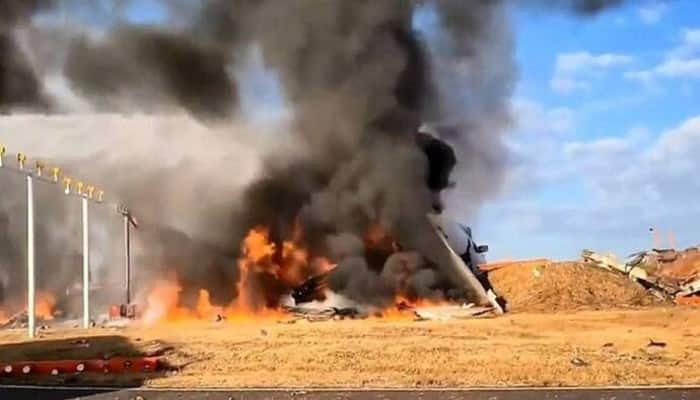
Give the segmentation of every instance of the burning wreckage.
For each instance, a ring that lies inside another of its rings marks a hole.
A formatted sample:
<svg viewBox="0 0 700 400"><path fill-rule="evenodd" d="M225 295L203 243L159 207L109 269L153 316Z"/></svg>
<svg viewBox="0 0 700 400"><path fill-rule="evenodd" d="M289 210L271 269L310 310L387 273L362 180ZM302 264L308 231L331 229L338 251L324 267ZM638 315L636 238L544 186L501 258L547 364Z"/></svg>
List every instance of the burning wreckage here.
<svg viewBox="0 0 700 400"><path fill-rule="evenodd" d="M460 154L461 182L482 189L465 197L476 205L495 193L505 173L504 142L514 78L509 30L503 22L507 14L505 2L433 2L445 34L427 40L413 26L420 2L398 1L366 2L210 2L194 10L194 18L164 27L118 23L99 36L67 34L65 61L57 66L77 96L98 107L119 114L136 110L158 114L181 110L197 120L216 122L210 131L178 129L185 163L193 166L191 179L199 184L211 175L212 168L190 144L216 135L227 154L221 158L222 183L242 164L233 153L239 142L228 129L222 136L214 126L236 126L240 100L237 68L248 64L241 57L257 48L266 70L273 71L293 118L285 122L285 146L274 146L257 154L261 165L250 182L215 193L212 184L205 188L212 201L203 208L201 189L184 194L179 162L167 167L157 158L135 161L127 145L119 158L116 149L108 150L130 175L115 177L112 163L90 167L91 179L108 182L107 192L118 193L143 222L134 238L134 296L144 320L186 316L208 319L217 315L258 314L284 307L279 297L295 298L293 307L330 307L347 304L362 313L392 309L397 305L457 301L502 313L504 306L477 266L486 249L475 244L468 229L446 218L439 193L451 186L450 175L457 162L454 149ZM74 261L66 256L57 270L65 272L37 285L59 295L70 283ZM419 128L421 121L446 121L460 128L443 137ZM56 249L39 249L37 257L58 264L52 255L64 251L66 240L47 233ZM17 256L8 255L12 282L18 282L24 274ZM31 85L40 88L44 70L26 65ZM109 282L116 281L109 256L98 268ZM455 65L468 65L467 74L452 73ZM27 17L40 10L31 7L18 14ZM267 29L271 20L286 22L275 29ZM21 288L11 288L14 300L22 297ZM11 54L26 51L10 42ZM7 206L8 215L22 215ZM193 209L197 215L180 216ZM349 300L336 302L338 295Z"/></svg>
<svg viewBox="0 0 700 400"><path fill-rule="evenodd" d="M496 295L485 273L478 267L486 264L485 255L489 246L475 244L470 228L454 221L443 213L442 191L452 186L449 176L457 161L453 149L434 132L430 133L421 130L416 135L416 143L427 158L427 185L432 195L432 211L421 220L411 222L414 234L404 238L395 238L379 225L372 226L364 239L364 256L370 264L382 266L382 270L368 286L379 285L384 293L392 293L389 297L373 303L364 303L342 293L333 291L334 283L348 278L343 275L354 272L340 268L332 260L320 257L311 258L297 239L276 243L269 231L263 228L252 229L242 243L243 256L238 261L240 275L236 288L237 296L229 307L214 306L208 290L200 289L194 306L182 306L182 284L176 279L159 281L136 304L125 304L110 307L107 319L99 318L101 324L110 324L109 320L124 318L153 322L165 319L192 318L218 320L245 315L285 312L309 320L323 320L331 318L359 318L390 313L433 319L469 317L487 314L502 314L506 308L504 299ZM46 324L60 323L53 318L62 312L54 296L49 296L50 302L40 308L39 321ZM281 295L281 299L269 298L260 303L260 298L268 295L265 285L270 278L285 281L288 291L272 290ZM2 327L16 328L26 324L26 310L5 316ZM433 292L418 292L411 281L420 278L416 265L426 269L421 272L431 278L420 286L429 287Z"/></svg>
<svg viewBox="0 0 700 400"><path fill-rule="evenodd" d="M443 304L439 307L416 307L417 303L398 299L395 305L400 311L413 311L418 318L440 318L441 313L452 315L474 316L488 313L503 314L506 310L506 301L496 294L486 274L479 267L486 264L485 254L488 250L488 246L475 244L471 228L455 221L444 215L441 192L454 184L448 179L456 161L455 154L451 146L439 138L435 130L423 126L416 135L416 142L428 158L427 184L432 194L433 202L433 212L426 215L424 220L415 226L416 231L423 231L420 242L412 242L414 252L401 252L404 248L400 242L393 241L388 245L395 252L389 257L396 257L403 268L410 269L411 257L423 256L446 278L444 292L461 293L462 298L458 297L449 300L468 302L456 307ZM333 280L334 269L330 269L319 274L313 275L293 290L284 303L287 310L298 316L316 319L324 319L336 316L340 318L366 316L371 309L362 305L349 305L330 292L329 282ZM369 238L371 248L384 238Z"/></svg>

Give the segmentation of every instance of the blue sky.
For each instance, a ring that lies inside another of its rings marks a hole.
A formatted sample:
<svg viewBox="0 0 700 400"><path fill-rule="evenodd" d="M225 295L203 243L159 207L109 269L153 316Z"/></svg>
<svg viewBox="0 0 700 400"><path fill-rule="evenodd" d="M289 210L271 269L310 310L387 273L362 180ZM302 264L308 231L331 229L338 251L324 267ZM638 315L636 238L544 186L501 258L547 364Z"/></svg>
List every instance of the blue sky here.
<svg viewBox="0 0 700 400"><path fill-rule="evenodd" d="M661 233L666 246L672 233L674 245L681 247L700 244L700 227L695 223L700 217L700 185L695 177L700 163L695 155L700 153L700 3L693 0L640 0L593 17L582 18L565 13L552 13L534 9L512 8L510 12L515 40L519 79L510 106L515 124L506 137L510 153L510 167L502 191L485 205L472 225L477 238L490 245L492 258L550 257L564 259L577 257L583 247L623 254L652 246L651 226ZM255 112L258 104L276 105L263 110L279 109L282 102L271 74L257 72L257 79L246 79L242 88L244 110ZM162 20L164 12L156 1L147 0L125 10L131 21L147 23ZM260 71L259 59L252 57L249 71Z"/></svg>
<svg viewBox="0 0 700 400"><path fill-rule="evenodd" d="M700 189L694 176L699 170L695 155L700 148L700 115L700 1L681 0L672 2L642 1L590 18L576 18L569 15L541 13L526 8L512 11L520 77L512 105L517 126L508 138L516 163L501 194L486 206L477 222L477 231L491 246L493 258L549 256L559 258L576 258L583 247L624 254L653 245L650 227L661 233L666 245L672 240L678 247L700 244L700 229L697 225Z"/></svg>

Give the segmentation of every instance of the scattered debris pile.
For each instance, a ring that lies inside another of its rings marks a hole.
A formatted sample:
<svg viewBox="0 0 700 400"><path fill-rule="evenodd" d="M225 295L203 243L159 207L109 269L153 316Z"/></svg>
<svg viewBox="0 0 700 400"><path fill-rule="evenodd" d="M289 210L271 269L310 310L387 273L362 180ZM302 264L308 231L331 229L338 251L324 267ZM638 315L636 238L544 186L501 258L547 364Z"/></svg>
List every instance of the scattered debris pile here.
<svg viewBox="0 0 700 400"><path fill-rule="evenodd" d="M26 310L24 310L14 314L3 320L0 320L0 329L13 329L26 328L28 323L28 314ZM46 318L38 314L36 320L40 329L45 328L44 322L45 324L53 320L53 318Z"/></svg>
<svg viewBox="0 0 700 400"><path fill-rule="evenodd" d="M357 319L365 319L373 316L378 317L401 317L406 319L410 318L417 321L434 320L469 319L478 317L495 315L493 307L475 306L474 304L450 305L445 304L437 305L415 306L404 304L399 304L395 310L393 310L388 314L380 312L374 313L354 307L327 307L323 308L299 306L286 307L285 310L295 318L291 320L283 321L285 323L293 323L299 320L306 320L310 322L316 322L332 320Z"/></svg>
<svg viewBox="0 0 700 400"><path fill-rule="evenodd" d="M362 319L367 318L369 314L360 310L355 307L331 307L321 308L297 306L290 307L285 307L285 310L293 316L294 316L295 320L304 319L312 322L325 321L333 319Z"/></svg>
<svg viewBox="0 0 700 400"><path fill-rule="evenodd" d="M695 247L680 251L673 249L654 249L632 254L625 263L620 262L614 256L600 254L590 250L583 250L582 255L583 261L600 268L610 271L614 271L626 275L632 280L661 298L673 300L680 304L700 304L700 248Z"/></svg>
<svg viewBox="0 0 700 400"><path fill-rule="evenodd" d="M585 309L596 309L650 305L658 301L641 287L622 276L592 268L581 262L554 262L547 260L538 260L542 262L529 261L504 263L496 268L490 268L489 277L496 290L507 299L512 311L545 312Z"/></svg>

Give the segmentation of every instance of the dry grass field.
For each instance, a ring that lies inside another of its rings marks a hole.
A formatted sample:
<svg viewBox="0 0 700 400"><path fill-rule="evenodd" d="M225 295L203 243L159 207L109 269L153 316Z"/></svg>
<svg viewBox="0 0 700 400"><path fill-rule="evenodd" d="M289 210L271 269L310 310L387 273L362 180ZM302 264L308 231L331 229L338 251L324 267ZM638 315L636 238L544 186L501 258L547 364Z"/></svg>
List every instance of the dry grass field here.
<svg viewBox="0 0 700 400"><path fill-rule="evenodd" d="M690 307L660 307L568 312L544 314L514 313L500 317L450 321L362 320L290 323L273 319L254 322L230 322L222 324L202 322L177 323L150 328L96 328L89 331L43 331L39 341L27 344L24 331L0 332L0 359L4 361L53 358L100 357L106 354L134 355L153 347L154 341L172 346L164 358L172 364L181 367L178 372L158 375L121 377L99 376L68 377L71 383L141 384L157 387L410 387L544 385L556 386L599 385L700 384L700 370L696 366L700 353L700 312ZM41 383L65 383L66 377L46 377ZM89 345L77 345L75 339L84 337ZM666 346L649 346L650 338Z"/></svg>

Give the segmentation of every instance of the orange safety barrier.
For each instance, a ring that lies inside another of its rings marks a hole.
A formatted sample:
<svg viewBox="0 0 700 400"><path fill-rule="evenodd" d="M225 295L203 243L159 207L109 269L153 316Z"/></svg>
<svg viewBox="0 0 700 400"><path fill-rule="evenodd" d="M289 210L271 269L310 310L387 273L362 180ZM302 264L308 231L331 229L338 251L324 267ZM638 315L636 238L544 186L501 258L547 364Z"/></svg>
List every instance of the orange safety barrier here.
<svg viewBox="0 0 700 400"><path fill-rule="evenodd" d="M91 360L68 360L46 361L30 361L7 363L0 362L0 375L54 375L72 373L92 372L105 373L126 373L149 372L156 371L160 366L158 357L140 357L132 358L117 357L106 360L95 359Z"/></svg>

